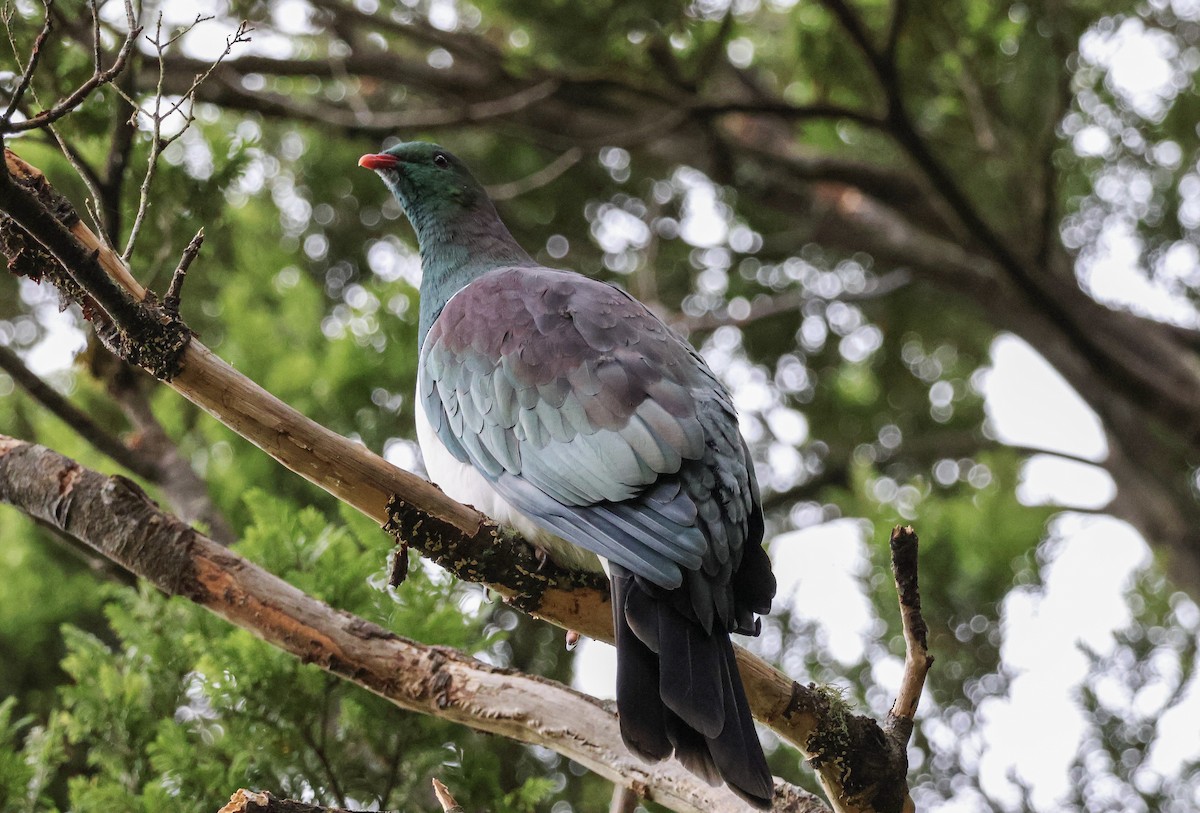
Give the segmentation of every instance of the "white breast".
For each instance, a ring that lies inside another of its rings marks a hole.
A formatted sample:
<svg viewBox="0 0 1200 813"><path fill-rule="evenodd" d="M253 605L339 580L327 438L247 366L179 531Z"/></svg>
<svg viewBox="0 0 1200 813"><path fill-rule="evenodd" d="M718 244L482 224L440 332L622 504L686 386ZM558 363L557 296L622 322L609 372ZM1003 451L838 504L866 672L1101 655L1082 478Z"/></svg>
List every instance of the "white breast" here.
<svg viewBox="0 0 1200 813"><path fill-rule="evenodd" d="M567 568L600 571L607 570L607 563L591 553L543 529L506 501L494 488L491 483L470 464L459 461L445 448L426 417L422 400L418 392L415 402L415 421L418 440L430 480L456 501L472 506L501 525L512 528L527 540L542 550L555 562Z"/></svg>

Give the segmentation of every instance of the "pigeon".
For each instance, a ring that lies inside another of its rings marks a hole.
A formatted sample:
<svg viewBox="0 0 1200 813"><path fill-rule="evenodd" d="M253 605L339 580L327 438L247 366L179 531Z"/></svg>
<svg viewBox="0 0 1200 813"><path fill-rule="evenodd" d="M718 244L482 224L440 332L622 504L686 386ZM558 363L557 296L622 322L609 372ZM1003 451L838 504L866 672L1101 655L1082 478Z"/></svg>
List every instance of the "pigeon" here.
<svg viewBox="0 0 1200 813"><path fill-rule="evenodd" d="M566 567L604 569L610 578L617 662L616 699L621 736L630 750L649 763L675 756L688 769L715 785L723 783L754 807L769 809L774 787L736 664L730 633L758 635L777 584L762 542L765 527L753 465L729 393L696 350L645 306L620 288L576 273L542 266L517 244L486 192L460 160L436 144L409 141L361 158L358 164L376 172L398 200L417 235L421 259L418 379L415 410L419 443L430 478L449 495L519 532L547 556Z"/></svg>

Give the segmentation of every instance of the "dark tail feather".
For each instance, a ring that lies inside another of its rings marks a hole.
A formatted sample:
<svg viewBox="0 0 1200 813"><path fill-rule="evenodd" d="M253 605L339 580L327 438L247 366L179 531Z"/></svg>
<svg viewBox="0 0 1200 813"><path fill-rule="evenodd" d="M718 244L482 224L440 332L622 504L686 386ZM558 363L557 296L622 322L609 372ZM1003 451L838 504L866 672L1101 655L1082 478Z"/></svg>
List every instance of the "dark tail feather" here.
<svg viewBox="0 0 1200 813"><path fill-rule="evenodd" d="M754 728L753 719L737 667L735 654L728 634L723 630L714 630L715 643L720 648L721 672L725 681L724 697L726 725L719 736L708 741L709 749L724 778L734 792L752 805L765 809L770 807L773 794L773 779Z"/></svg>
<svg viewBox="0 0 1200 813"><path fill-rule="evenodd" d="M612 577L617 653L617 700L622 736L628 748L649 761L658 761L674 753L687 769L715 785L723 780L739 796L756 807L769 808L774 785L756 734L727 631L715 628L710 635L695 621L687 618L662 598L640 588L633 576L614 566Z"/></svg>
<svg viewBox="0 0 1200 813"><path fill-rule="evenodd" d="M623 740L632 751L647 761L656 762L670 756L673 747L667 738L664 716L667 712L658 693L646 688L658 686L659 680L659 660L657 655L635 635L628 622L624 610L633 579L629 575L618 576L614 567L612 577L612 592L617 658L617 675L616 688L620 726Z"/></svg>

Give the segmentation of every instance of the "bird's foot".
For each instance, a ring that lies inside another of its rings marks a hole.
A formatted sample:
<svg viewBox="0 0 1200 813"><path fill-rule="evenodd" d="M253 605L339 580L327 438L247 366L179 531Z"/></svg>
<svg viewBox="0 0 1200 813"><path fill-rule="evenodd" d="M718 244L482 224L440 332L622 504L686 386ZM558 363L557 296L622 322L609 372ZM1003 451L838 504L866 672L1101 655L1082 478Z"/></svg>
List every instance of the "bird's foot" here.
<svg viewBox="0 0 1200 813"><path fill-rule="evenodd" d="M535 558L538 564L535 570L536 573L541 573L550 559L550 556L548 551L540 546L535 544L533 548Z"/></svg>

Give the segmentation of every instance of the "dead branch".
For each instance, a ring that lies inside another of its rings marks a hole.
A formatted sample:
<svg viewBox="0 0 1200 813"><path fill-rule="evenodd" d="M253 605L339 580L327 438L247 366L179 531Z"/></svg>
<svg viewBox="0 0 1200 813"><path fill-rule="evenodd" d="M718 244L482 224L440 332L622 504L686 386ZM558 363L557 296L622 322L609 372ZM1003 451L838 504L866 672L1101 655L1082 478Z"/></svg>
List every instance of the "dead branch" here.
<svg viewBox="0 0 1200 813"><path fill-rule="evenodd" d="M890 546L893 571L899 602L906 649L905 665L900 687L885 725L885 731L897 760L902 760L907 765L906 751L913 729L916 712L927 674L934 660L929 653L927 643L927 626L921 612L918 578L918 538L912 526L897 526L891 531ZM903 802L903 813L914 813L915 805L910 795L906 793Z"/></svg>
<svg viewBox="0 0 1200 813"><path fill-rule="evenodd" d="M160 11L152 44L156 48L159 70L153 113L148 116L150 123L150 149L139 193L139 202L122 257L125 262L129 261L150 205L150 191L163 150L183 136L193 123L196 91L231 54L237 45L250 42L249 33L253 30L246 21L242 21L234 33L226 37L225 49L206 69L195 76L189 88L164 113L165 56L168 48L196 26L213 18L197 15L195 21L170 37L164 38L162 31L162 14ZM183 124L172 135L163 137L162 130L164 122L177 113L183 116ZM134 117L142 113L134 99L126 99L134 109ZM185 113L182 108L186 102L188 107Z"/></svg>
<svg viewBox="0 0 1200 813"><path fill-rule="evenodd" d="M906 745L911 735L916 711L927 674L934 660L928 650L927 640L928 628L922 615L918 582L918 538L912 526L897 527L892 530L890 543L893 571L899 602L906 649L905 667L900 688L889 715L885 729L899 744Z"/></svg>
<svg viewBox="0 0 1200 813"><path fill-rule="evenodd" d="M186 273L192 263L198 255L205 237L204 230L202 227L191 240L182 254L177 267L172 275L168 289L163 301L164 307L170 312L178 314L181 303L182 288Z"/></svg>
<svg viewBox="0 0 1200 813"><path fill-rule="evenodd" d="M13 116L19 108L25 94L29 89L31 83L42 55L42 50L53 28L50 0L43 0L44 16L43 25L31 48L29 57L11 97L10 102L4 113L0 118L0 132L10 125ZM19 59L19 54L10 34L10 43L13 47L14 55Z"/></svg>
<svg viewBox="0 0 1200 813"><path fill-rule="evenodd" d="M550 748L615 783L633 787L642 795L679 811L735 813L745 805L724 787L713 788L672 760L647 766L624 747L612 706L552 681L484 664L454 650L411 642L369 621L329 607L159 510L135 484L119 476L106 477L46 448L0 435L0 499L82 542L171 595L186 598L290 654L390 700L401 708L443 718L482 731Z"/></svg>

